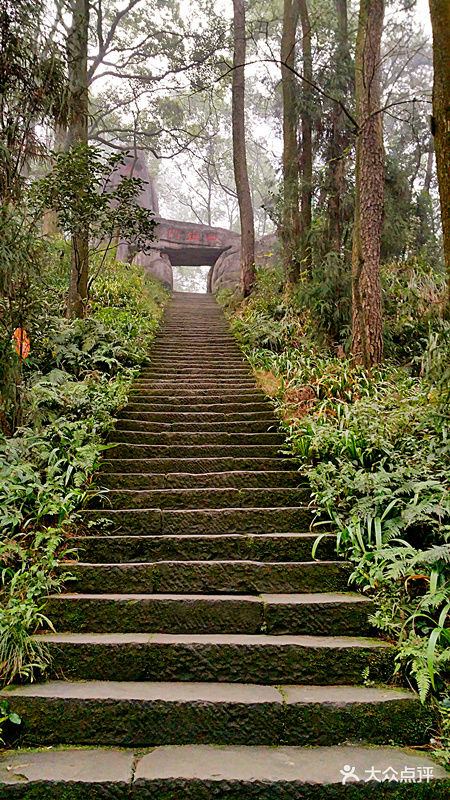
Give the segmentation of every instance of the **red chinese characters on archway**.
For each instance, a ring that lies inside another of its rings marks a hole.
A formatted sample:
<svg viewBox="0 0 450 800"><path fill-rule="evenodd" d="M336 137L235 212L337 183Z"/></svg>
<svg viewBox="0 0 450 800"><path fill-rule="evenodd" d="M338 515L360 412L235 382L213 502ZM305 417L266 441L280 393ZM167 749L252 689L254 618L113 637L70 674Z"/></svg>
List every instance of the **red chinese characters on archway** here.
<svg viewBox="0 0 450 800"><path fill-rule="evenodd" d="M167 233L167 237L170 241L183 242L190 244L204 244L213 246L218 244L218 238L217 234L210 233L206 233L202 231L194 230L183 231L176 228L168 228Z"/></svg>
<svg viewBox="0 0 450 800"><path fill-rule="evenodd" d="M21 358L26 359L30 352L30 341L25 330L21 327L14 330L14 345L16 350L18 354Z"/></svg>
<svg viewBox="0 0 450 800"><path fill-rule="evenodd" d="M188 231L186 235L184 240L185 242L200 243L200 233L201 232L193 230L195 231Z"/></svg>

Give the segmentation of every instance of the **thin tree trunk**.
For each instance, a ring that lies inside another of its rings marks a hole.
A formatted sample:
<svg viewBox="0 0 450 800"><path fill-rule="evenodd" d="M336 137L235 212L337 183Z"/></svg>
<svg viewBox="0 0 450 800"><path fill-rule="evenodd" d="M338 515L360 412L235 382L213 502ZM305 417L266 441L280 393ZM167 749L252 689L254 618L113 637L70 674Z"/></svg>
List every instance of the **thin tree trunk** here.
<svg viewBox="0 0 450 800"><path fill-rule="evenodd" d="M443 235L444 255L448 278L448 291L446 315L450 317L450 5L449 0L429 0L433 37L433 58L434 72L433 95L433 130L440 199Z"/></svg>
<svg viewBox="0 0 450 800"><path fill-rule="evenodd" d="M430 193L431 183L433 175L434 155L434 150L433 145L434 144L430 143L430 148L427 154L427 161L426 170L423 188L423 191L429 194Z"/></svg>
<svg viewBox="0 0 450 800"><path fill-rule="evenodd" d="M301 256L302 268L310 277L312 272L312 262L311 239L312 213L313 156L312 151L312 95L311 84L313 79L311 29L307 0L299 0L299 8L302 31L302 56L304 81L302 88L301 139L300 171L301 175L301 239L302 247Z"/></svg>
<svg viewBox="0 0 450 800"><path fill-rule="evenodd" d="M89 17L89 0L72 0L72 22L67 42L69 81L69 116L67 142L68 147L83 143L87 145L88 141L88 72L87 68ZM88 255L89 229L76 232L72 237L71 248L71 273L68 302L68 313L71 318L81 318L85 316L88 293L88 282L89 260ZM78 191L83 192L82 185Z"/></svg>
<svg viewBox="0 0 450 800"><path fill-rule="evenodd" d="M245 138L245 60L246 56L245 15L244 0L233 0L234 18L233 30L234 34L234 49L232 91L232 116L233 158L235 181L240 213L241 233L241 282L244 298L250 294L255 277L254 254L255 241L253 212L248 175Z"/></svg>
<svg viewBox="0 0 450 800"><path fill-rule="evenodd" d="M380 250L384 195L384 160L382 130L382 119L380 110L380 51L384 14L384 0L360 0L360 7L355 59L356 115L359 129L356 152L356 187L352 261L352 294L353 308L352 331L352 353L356 360L368 367L380 361L383 353L381 286L380 273Z"/></svg>
<svg viewBox="0 0 450 800"><path fill-rule="evenodd" d="M300 277L300 254L299 249L301 233L300 199L299 186L297 85L294 73L296 52L295 44L299 13L298 0L284 0L283 27L281 45L281 66L283 109L283 199L281 228L280 232L283 246L286 279L289 284L296 284Z"/></svg>
<svg viewBox="0 0 450 800"><path fill-rule="evenodd" d="M342 249L343 228L345 223L342 202L346 192L346 166L351 138L348 122L339 104L335 102L332 114L332 127L330 145L327 160L329 164L327 216L328 221L325 248L325 252L331 251L340 254ZM334 67L337 73L337 79L339 98L344 101L353 80L350 73L350 56L348 34L347 0L334 0L337 22L335 59Z"/></svg>

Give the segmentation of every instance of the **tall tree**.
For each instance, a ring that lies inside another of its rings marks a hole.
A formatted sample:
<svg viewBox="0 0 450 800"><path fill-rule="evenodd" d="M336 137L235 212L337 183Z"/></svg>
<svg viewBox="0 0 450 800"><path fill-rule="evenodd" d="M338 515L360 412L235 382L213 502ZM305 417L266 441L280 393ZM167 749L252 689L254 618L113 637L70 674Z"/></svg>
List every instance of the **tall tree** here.
<svg viewBox="0 0 450 800"><path fill-rule="evenodd" d="M380 110L380 52L384 15L384 0L360 0L360 5L355 58L356 117L358 130L356 153L356 185L352 259L352 353L356 360L368 367L380 361L383 353L381 286L380 273L380 253L384 195L384 158L382 128L382 116Z"/></svg>
<svg viewBox="0 0 450 800"><path fill-rule="evenodd" d="M302 86L301 137L300 175L301 181L301 239L302 247L301 256L302 268L311 276L312 268L311 233L312 219L313 158L312 139L312 88L313 76L311 27L307 0L299 0L299 6L302 34L302 63L304 80Z"/></svg>
<svg viewBox="0 0 450 800"><path fill-rule="evenodd" d="M446 313L450 317L450 3L446 0L429 0L433 37L433 61L434 71L433 94L433 130L440 198L445 262L448 274L448 296Z"/></svg>
<svg viewBox="0 0 450 800"><path fill-rule="evenodd" d="M296 36L299 14L299 5L298 0L284 0L283 21L281 44L281 66L283 109L283 199L281 229L281 236L283 247L286 278L289 283L294 284L298 282L300 275L300 264L299 245L302 226L300 212L299 171L298 148L298 96L296 78L294 73L296 56Z"/></svg>
<svg viewBox="0 0 450 800"><path fill-rule="evenodd" d="M245 69L246 47L245 14L244 0L233 0L233 27L234 47L232 93L232 123L233 159L236 188L239 206L241 227L241 282L244 296L249 296L255 277L254 254L255 240L253 210L248 177L245 135Z"/></svg>
<svg viewBox="0 0 450 800"><path fill-rule="evenodd" d="M328 166L328 199L327 218L328 224L326 249L337 253L341 253L344 221L344 215L343 206L347 188L346 183L346 162L351 140L350 126L339 102L334 102L332 110L330 143L327 155ZM350 85L354 83L351 74L351 62L348 35L348 23L347 0L334 0L334 5L336 17L336 40L334 54L334 61L335 79L333 88L339 100L344 101L349 93Z"/></svg>
<svg viewBox="0 0 450 800"><path fill-rule="evenodd" d="M71 0L72 21L67 40L67 58L69 77L69 113L67 137L68 148L82 143L88 145L88 119L89 115L88 98L88 47L89 25L89 0ZM69 288L68 311L70 317L85 317L88 291L89 265L89 228L87 222L72 236L71 249L71 271ZM80 179L75 191L82 195L85 188L84 180L88 179L87 153L85 175L81 174Z"/></svg>

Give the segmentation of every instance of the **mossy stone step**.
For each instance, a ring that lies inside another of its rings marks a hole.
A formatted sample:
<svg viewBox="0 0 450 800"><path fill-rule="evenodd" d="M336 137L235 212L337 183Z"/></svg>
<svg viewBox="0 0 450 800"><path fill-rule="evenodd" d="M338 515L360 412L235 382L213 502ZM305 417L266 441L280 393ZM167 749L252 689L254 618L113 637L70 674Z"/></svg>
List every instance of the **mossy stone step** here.
<svg viewBox="0 0 450 800"><path fill-rule="evenodd" d="M301 478L297 473L279 470L265 471L237 471L208 473L204 474L174 473L165 474L157 473L100 473L96 476L95 485L100 488L136 490L165 489L191 489L196 490L208 487L212 489L231 488L268 488L297 487L301 486ZM308 487L303 484L304 491Z"/></svg>
<svg viewBox="0 0 450 800"><path fill-rule="evenodd" d="M173 510L160 509L102 510L87 510L80 513L85 523L101 522L107 519L109 523L109 533L125 533L132 535L160 534L183 535L198 533L218 534L239 532L240 533L260 533L303 532L308 529L314 513L308 507L278 507L276 508L256 508L234 509L236 508Z"/></svg>
<svg viewBox="0 0 450 800"><path fill-rule="evenodd" d="M197 364L190 367L180 363L178 366L165 364L167 366L156 365L152 368L147 368L139 374L139 379L145 378L149 380L158 379L162 379L166 376L172 377L181 376L191 377L206 376L218 377L220 380L229 377L242 376L246 378L253 378L248 365L236 366L219 364L215 367L208 363L201 365Z"/></svg>
<svg viewBox="0 0 450 800"><path fill-rule="evenodd" d="M119 509L146 508L188 509L202 508L228 508L255 507L298 506L308 501L310 497L310 487L240 488L215 488L205 487L199 488L127 489L115 489L107 490L100 494L96 493L90 498L89 508L112 508Z"/></svg>
<svg viewBox="0 0 450 800"><path fill-rule="evenodd" d="M202 421L196 422L192 421L180 422L165 422L151 421L140 418L138 414L134 419L130 412L126 413L118 413L118 420L115 426L116 430L126 429L127 430L159 432L176 432L181 435L192 432L193 433L199 432L258 433L276 432L278 426L276 420L272 419L231 421L208 422Z"/></svg>
<svg viewBox="0 0 450 800"><path fill-rule="evenodd" d="M154 412L121 410L117 416L121 419L129 419L145 421L153 421L175 426L179 425L183 428L193 424L197 425L210 424L218 425L223 422L227 424L233 424L238 423L247 424L263 422L270 418L277 425L276 418L271 416L271 412L266 411L258 412L247 412L244 405L240 412L228 413L203 411L203 412L188 412L179 410L168 415L163 409Z"/></svg>
<svg viewBox="0 0 450 800"><path fill-rule="evenodd" d="M164 474L175 473L203 474L212 472L281 470L294 472L297 476L297 466L294 459L280 457L263 458L227 457L185 458L118 458L117 453L117 447L108 450L108 458L104 458L100 463L102 472L140 473L160 473Z"/></svg>
<svg viewBox="0 0 450 800"><path fill-rule="evenodd" d="M387 744L394 739L400 744L408 744L413 740L423 745L433 723L432 716L413 695L406 691L348 686L304 686L300 685L258 686L234 683L198 683L134 682L130 684L97 680L88 682L69 682L55 681L42 685L23 686L1 693L0 697L6 697L11 709L24 719L19 736L25 745L56 745L67 744L134 747L193 744L240 745L337 745L349 740Z"/></svg>
<svg viewBox="0 0 450 800"><path fill-rule="evenodd" d="M113 633L156 631L162 633L255 633L314 635L369 635L373 633L367 617L373 610L371 601L355 593L333 593L234 595L154 594L62 594L49 597L45 605L45 613L58 631Z"/></svg>
<svg viewBox="0 0 450 800"><path fill-rule="evenodd" d="M124 441L123 431L118 431L116 435L111 437L109 441L117 442L114 447L114 454L116 458L168 458L185 457L189 458L234 457L260 458L275 457L279 451L279 444L248 444L244 442L238 444L141 444Z"/></svg>
<svg viewBox="0 0 450 800"><path fill-rule="evenodd" d="M316 535L308 533L283 533L248 535L238 533L234 534L166 536L115 536L107 533L106 535L74 537L70 544L79 549L81 559L85 562L120 562L124 563L137 562L181 560L242 560L249 559L269 562L298 561L311 561L312 548L316 540ZM321 539L317 549L317 557L326 560L335 559L336 536L328 534Z"/></svg>
<svg viewBox="0 0 450 800"><path fill-rule="evenodd" d="M245 396L234 396L232 401L223 396L220 398L216 396L209 399L203 396L199 398L195 397L193 401L188 403L190 412L219 412L225 414L244 411L249 412L263 412L265 417L268 411L272 411L271 405L267 402L247 402ZM165 415L175 419L175 414L186 407L186 398L173 396L167 397L150 397L145 401L142 399L129 401L124 409L128 411L147 412L157 412L164 409Z"/></svg>
<svg viewBox="0 0 450 800"><path fill-rule="evenodd" d="M110 434L108 438L108 442L117 442L133 444L169 445L178 447L190 445L240 445L244 446L253 445L280 445L285 442L285 437L281 434L273 431L269 432L241 432L237 433L224 431L212 432L205 431L177 432L136 430L120 427Z"/></svg>
<svg viewBox="0 0 450 800"><path fill-rule="evenodd" d="M126 634L59 634L52 633L38 635L35 640L46 645L51 657L51 675L80 680L94 680L100 675L106 680L164 680L236 682L276 685L282 683L298 683L322 685L359 685L363 674L368 672L372 681L381 684L391 679L395 664L395 650L391 646L376 639L355 637L285 636L281 635L181 634L134 633Z"/></svg>
<svg viewBox="0 0 450 800"><path fill-rule="evenodd" d="M349 565L337 561L287 562L260 562L248 560L242 560L216 561L164 561L137 563L116 563L94 564L79 562L69 565L62 563L59 571L67 571L68 565L71 574L70 589L78 593L164 593L200 593L237 594L269 592L301 593L346 591L350 571Z"/></svg>

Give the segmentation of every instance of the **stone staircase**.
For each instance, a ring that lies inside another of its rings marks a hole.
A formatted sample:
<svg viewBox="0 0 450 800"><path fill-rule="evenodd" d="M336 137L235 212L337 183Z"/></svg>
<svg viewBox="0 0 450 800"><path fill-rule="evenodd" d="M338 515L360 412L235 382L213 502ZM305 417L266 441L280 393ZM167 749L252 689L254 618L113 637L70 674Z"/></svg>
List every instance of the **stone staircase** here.
<svg viewBox="0 0 450 800"><path fill-rule="evenodd" d="M39 636L52 652L52 674L46 683L9 688L0 694L23 719L20 745L29 748L5 752L0 769L0 798L94 800L99 797L162 800L338 798L449 798L450 786L443 770L426 757L404 747L426 744L433 721L412 693L383 686L393 672L392 647L370 635L370 601L347 590L348 566L335 559L333 534L326 535L319 546L320 561L312 561L308 488L300 483L294 462L278 453L282 441L269 403L257 386L212 296L175 294L151 351L151 365L143 369L117 424L98 484L107 491L93 498L85 513L85 532L75 540L81 554L66 593L48 598L46 610L58 632Z"/></svg>

